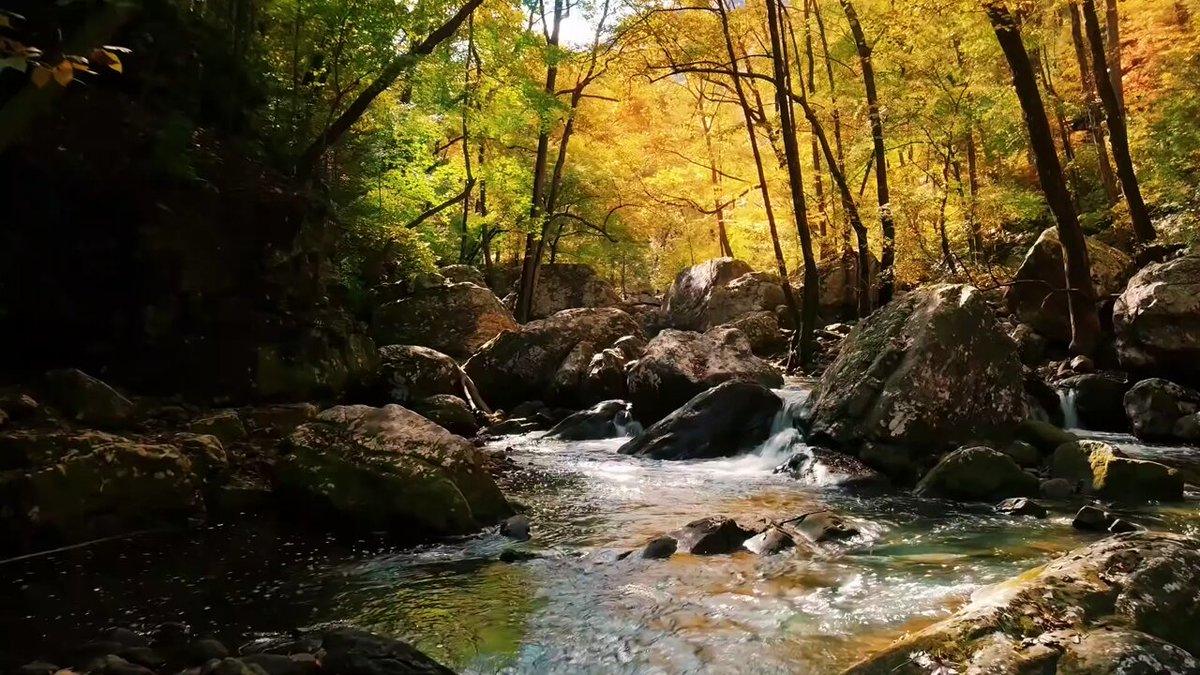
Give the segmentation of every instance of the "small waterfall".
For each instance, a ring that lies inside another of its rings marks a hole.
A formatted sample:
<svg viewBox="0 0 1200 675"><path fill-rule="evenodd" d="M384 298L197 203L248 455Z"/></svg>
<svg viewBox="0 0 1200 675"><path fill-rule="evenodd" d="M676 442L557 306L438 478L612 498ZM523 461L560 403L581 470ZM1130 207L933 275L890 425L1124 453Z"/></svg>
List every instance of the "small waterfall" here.
<svg viewBox="0 0 1200 675"><path fill-rule="evenodd" d="M773 419L770 436L754 453L775 464L781 463L791 457L803 444L804 440L799 430L799 424L804 407L812 391L805 389L777 389L773 392L782 399L783 404Z"/></svg>
<svg viewBox="0 0 1200 675"><path fill-rule="evenodd" d="M1063 428L1068 429L1077 429L1082 428L1079 421L1076 402L1077 396L1077 390L1070 388L1058 390L1058 394L1063 418Z"/></svg>

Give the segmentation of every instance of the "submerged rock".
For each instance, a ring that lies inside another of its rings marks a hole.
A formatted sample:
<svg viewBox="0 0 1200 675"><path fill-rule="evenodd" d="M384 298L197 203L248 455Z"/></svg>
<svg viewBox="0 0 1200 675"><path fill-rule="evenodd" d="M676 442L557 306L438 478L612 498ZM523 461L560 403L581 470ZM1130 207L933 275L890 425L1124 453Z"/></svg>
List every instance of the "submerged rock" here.
<svg viewBox="0 0 1200 675"><path fill-rule="evenodd" d="M608 400L596 404L588 409L574 413L554 426L545 437L563 440L598 440L617 437L624 435L626 424L618 424L618 420L625 421L629 416L621 414L628 412L629 404L622 400Z"/></svg>
<svg viewBox="0 0 1200 675"><path fill-rule="evenodd" d="M299 427L287 440L288 453L276 463L276 484L283 496L323 510L357 530L385 530L405 540L419 540L440 536L469 533L511 515L511 509L486 469L479 452L472 444L415 413L395 404L379 408L364 406L339 406L323 411L315 421Z"/></svg>
<svg viewBox="0 0 1200 675"><path fill-rule="evenodd" d="M756 383L764 387L781 387L784 379L773 366L753 355L749 343L738 329L721 326L708 331L703 334L669 329L661 332L648 344L641 358L632 364L627 371L628 387L635 417L644 423L657 422L697 395L724 382L735 381Z"/></svg>
<svg viewBox="0 0 1200 675"><path fill-rule="evenodd" d="M1200 653L1200 634L1193 629L1200 617L1200 605L1194 601L1200 591L1200 542L1188 537L1163 533L1139 532L1113 536L1068 553L1054 561L1011 580L978 591L969 604L949 618L906 637L849 668L844 675L929 675L933 656L943 670L964 673L1074 673L1098 675L1120 672L1197 672L1195 654ZM1116 650L1105 658L1101 645L1112 646ZM1114 669L1115 664L1128 664L1129 669Z"/></svg>
<svg viewBox="0 0 1200 675"><path fill-rule="evenodd" d="M742 548L743 543L756 534L754 531L746 529L733 520L722 516L715 516L693 521L669 535L676 541L678 550L696 555L712 555L732 553Z"/></svg>
<svg viewBox="0 0 1200 675"><path fill-rule="evenodd" d="M659 459L677 460L722 457L743 453L766 441L770 435L774 419L782 406L782 400L769 389L754 383L736 381L725 383L697 395L680 408L620 447L619 453Z"/></svg>
<svg viewBox="0 0 1200 675"><path fill-rule="evenodd" d="M1200 249L1192 253L1167 262L1149 265L1134 275L1116 302L1113 312L1113 323L1117 338L1117 351L1122 367L1135 372L1165 375L1200 387Z"/></svg>
<svg viewBox="0 0 1200 675"><path fill-rule="evenodd" d="M1006 432L1027 416L1022 369L1012 342L1001 331L980 291L968 286L943 284L921 288L901 296L857 325L843 343L837 359L823 375L812 395L810 440L856 451L867 442L911 447L930 457L955 444Z"/></svg>
<svg viewBox="0 0 1200 675"><path fill-rule="evenodd" d="M640 334L640 329L635 320L623 311L614 308L567 309L542 320L533 321L516 330L505 332L483 346L463 367L477 386L483 398L492 406L507 409L526 401L540 400L552 405L576 405L579 391L563 391L560 385L556 387L556 379L568 358L582 343L587 343L592 351L606 349L622 337ZM585 369L590 359L582 361L580 373Z"/></svg>
<svg viewBox="0 0 1200 675"><path fill-rule="evenodd" d="M785 473L806 484L819 486L836 485L850 487L875 487L888 485L889 481L885 476L854 456L814 447L806 447L791 457L783 464L775 468L774 473Z"/></svg>
<svg viewBox="0 0 1200 675"><path fill-rule="evenodd" d="M1039 481L1035 476L1025 471L1008 455L990 448L981 446L958 449L945 457L916 486L916 494L923 496L940 497L964 501L994 501L1010 497L1029 496L1038 494Z"/></svg>

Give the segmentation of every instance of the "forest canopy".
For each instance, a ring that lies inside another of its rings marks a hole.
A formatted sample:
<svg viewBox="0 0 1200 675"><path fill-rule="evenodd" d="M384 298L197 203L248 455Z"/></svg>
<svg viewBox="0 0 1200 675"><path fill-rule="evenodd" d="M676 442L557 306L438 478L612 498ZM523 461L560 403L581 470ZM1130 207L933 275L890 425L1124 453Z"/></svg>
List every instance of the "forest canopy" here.
<svg viewBox="0 0 1200 675"><path fill-rule="evenodd" d="M1020 102L985 2L955 0L811 0L779 3L613 0L414 0L160 0L151 4L183 25L229 107L181 121L184 134L204 124L221 123L255 140L258 154L281 169L313 182L341 227L334 267L352 289L462 261L490 270L519 268L531 243L542 246L539 262L588 262L626 292L664 288L682 267L724 254L775 272L774 228L788 274L803 268L800 232L810 232L813 260L841 259L856 247L855 213L873 257L881 259L900 288L933 279L1003 280L1037 232L1053 223L1039 180ZM1200 72L1195 0L1049 1L1006 3L1029 57L1072 201L1084 231L1128 249L1136 235L1096 78L1084 9L1095 13L1145 207L1164 241L1189 241L1197 232L1200 97L1192 86ZM154 35L130 36L122 45L63 41L69 16L121 10L129 3L77 2L47 14L31 2L1 16L0 66L43 87L89 86L86 77L113 77L156 47Z"/></svg>

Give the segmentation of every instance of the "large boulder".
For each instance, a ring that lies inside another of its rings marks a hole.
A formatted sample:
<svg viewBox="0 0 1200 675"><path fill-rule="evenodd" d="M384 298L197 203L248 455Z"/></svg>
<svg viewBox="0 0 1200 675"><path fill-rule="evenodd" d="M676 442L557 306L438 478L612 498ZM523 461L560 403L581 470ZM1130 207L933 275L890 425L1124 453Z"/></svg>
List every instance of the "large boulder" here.
<svg viewBox="0 0 1200 675"><path fill-rule="evenodd" d="M491 405L506 409L526 401L540 400L552 405L576 405L576 400L559 400L555 398L555 381L568 357L583 343L587 343L592 351L606 349L622 337L630 335L641 336L641 331L635 320L627 314L615 308L583 308L562 311L548 318L528 323L518 330L506 331L482 347L464 366L485 400ZM591 359L591 354L582 363L582 375ZM564 392L574 394L568 399L574 399L577 392Z"/></svg>
<svg viewBox="0 0 1200 675"><path fill-rule="evenodd" d="M981 292L969 286L944 284L925 287L899 297L857 325L843 343L837 359L823 375L809 400L810 439L833 447L854 450L869 442L883 446L906 446L931 458L949 447L1008 431L1027 416L1022 368L1013 344L998 326Z"/></svg>
<svg viewBox="0 0 1200 675"><path fill-rule="evenodd" d="M1039 479L1023 470L1011 456L991 448L981 446L959 449L942 458L934 468L921 480L916 489L916 494L923 496L940 497L963 501L985 501L992 502L1011 497L1036 496L1039 490Z"/></svg>
<svg viewBox="0 0 1200 675"><path fill-rule="evenodd" d="M691 330L704 330L709 327L707 314L709 303L717 289L725 286L734 279L753 271L749 264L743 261L728 257L710 260L682 270L676 277L666 296L664 310L667 324L675 328Z"/></svg>
<svg viewBox="0 0 1200 675"><path fill-rule="evenodd" d="M778 276L767 272L754 272L745 262L731 258L719 258L687 268L678 274L666 297L664 322L667 327L685 330L704 331L718 325L729 323L748 314L764 311L772 312L785 302L782 286Z"/></svg>
<svg viewBox="0 0 1200 675"><path fill-rule="evenodd" d="M1134 275L1114 306L1113 321L1117 339L1118 356L1123 367L1133 371L1167 376L1200 386L1200 251L1163 263L1150 265Z"/></svg>
<svg viewBox="0 0 1200 675"><path fill-rule="evenodd" d="M468 358L484 344L504 331L515 330L518 326L511 313L489 289L472 283L448 283L418 290L410 296L386 303L376 308L371 330L377 343L387 345L398 344L426 346L458 359Z"/></svg>
<svg viewBox="0 0 1200 675"><path fill-rule="evenodd" d="M278 490L287 499L321 511L357 531L387 531L404 541L418 541L434 537L469 533L509 517L512 511L483 464L482 455L473 445L414 412L395 404L377 408L358 405L333 407L322 412L315 421L300 426L287 438L286 454L277 461L275 479Z"/></svg>
<svg viewBox="0 0 1200 675"><path fill-rule="evenodd" d="M15 538L44 543L79 540L147 526L181 522L186 516L203 511L200 478L193 472L193 462L182 448L174 444L136 440L96 431L56 432L21 431L0 435L0 548ZM219 455L204 460L223 461L223 452L214 437L204 435L197 447L209 440Z"/></svg>
<svg viewBox="0 0 1200 675"><path fill-rule="evenodd" d="M774 419L782 406L782 400L770 390L757 383L741 381L730 381L697 395L676 411L652 425L641 434L621 446L619 453L659 459L680 460L731 456L749 451L770 437Z"/></svg>
<svg viewBox="0 0 1200 675"><path fill-rule="evenodd" d="M380 400L385 402L401 404L438 395L463 395L462 370L454 359L447 355L427 347L412 345L387 345L378 350L380 364L377 387Z"/></svg>
<svg viewBox="0 0 1200 675"><path fill-rule="evenodd" d="M72 419L86 425L105 428L119 427L128 422L134 411L133 403L104 382L88 375L77 369L61 369L45 373L46 389L51 401Z"/></svg>
<svg viewBox="0 0 1200 675"><path fill-rule="evenodd" d="M782 386L783 378L774 367L754 355L746 338L739 330L729 327L717 327L702 334L693 332L668 329L661 332L648 345L640 358L627 369L627 383L636 418L644 423L655 423L698 394L726 381L750 382L773 388Z"/></svg>
<svg viewBox="0 0 1200 675"><path fill-rule="evenodd" d="M467 402L458 396L447 394L438 394L410 403L412 410L451 432L463 436L472 436L478 431L480 426Z"/></svg>
<svg viewBox="0 0 1200 675"><path fill-rule="evenodd" d="M1200 392L1163 379L1151 378L1137 383L1123 396L1124 408L1136 436L1149 440L1171 440L1175 435L1176 424L1182 418L1200 411Z"/></svg>
<svg viewBox="0 0 1200 675"><path fill-rule="evenodd" d="M483 273L477 268L473 266L464 264L455 264L442 267L438 271L445 281L453 283L472 283L478 286L487 287L487 282Z"/></svg>
<svg viewBox="0 0 1200 675"><path fill-rule="evenodd" d="M1200 619L1200 542L1190 537L1156 532L1139 532L1112 536L1070 552L1040 568L976 592L971 603L944 620L905 637L849 668L843 675L927 675L932 672L983 673L1073 673L1079 675L1108 675L1114 673L1194 673L1199 669L1200 634L1193 628Z"/></svg>
<svg viewBox="0 0 1200 675"><path fill-rule="evenodd" d="M1019 319L1047 338L1062 343L1070 342L1071 335L1068 301L1062 246L1055 227L1044 230L1030 249L1005 294L1006 303ZM1101 302L1121 292L1132 270L1132 259L1118 250L1089 237L1087 244L1091 274L1097 299Z"/></svg>
<svg viewBox="0 0 1200 675"><path fill-rule="evenodd" d="M860 291L859 280L859 263L857 253L846 249L839 257L821 260L817 265L819 284L818 297L819 313L824 319L832 321L857 317L858 313ZM868 292L872 307L877 303L879 262L873 254L868 254L868 271L870 282ZM799 265L791 274L792 283L797 287L797 299L803 297L803 281L804 269Z"/></svg>
<svg viewBox="0 0 1200 675"><path fill-rule="evenodd" d="M787 338L781 330L779 319L775 312L762 310L746 314L726 324L741 331L746 337L754 354L761 356L771 356L777 354L787 346Z"/></svg>
<svg viewBox="0 0 1200 675"><path fill-rule="evenodd" d="M543 319L566 309L583 308L611 307L622 303L620 298L610 283L599 276L593 268L584 264L555 263L539 266L538 279L531 307L531 319Z"/></svg>

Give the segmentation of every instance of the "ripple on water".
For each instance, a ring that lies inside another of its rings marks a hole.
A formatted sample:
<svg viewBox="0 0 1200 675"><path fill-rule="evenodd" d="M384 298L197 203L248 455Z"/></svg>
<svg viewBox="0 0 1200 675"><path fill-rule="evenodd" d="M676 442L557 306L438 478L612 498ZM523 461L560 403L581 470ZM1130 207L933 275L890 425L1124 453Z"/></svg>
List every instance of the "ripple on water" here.
<svg viewBox="0 0 1200 675"><path fill-rule="evenodd" d="M616 673L831 672L894 638L947 616L984 585L1001 581L1090 539L1070 528L1071 507L1064 505L1045 520L1002 518L986 506L968 506L895 494L860 497L834 487L805 486L770 471L802 442L794 432L781 427L759 453L717 461L664 462L617 455L620 439L569 444L522 436L503 440L523 469L504 479L511 494L529 507L536 539L523 545L546 557L510 566L495 559L509 543L493 533L411 550L338 541L259 522L182 534L139 537L0 567L0 651L28 658L53 655L55 647L82 641L112 622L144 627L181 618L232 643L259 632L330 621L345 621L412 640L421 648L463 672ZM632 549L695 518L718 514L746 520L782 519L827 507L860 521L863 534L820 557L732 555L598 563L603 551ZM1137 509L1136 515L1170 529L1197 533L1196 509L1187 505ZM1190 460L1186 452L1143 447L1127 437L1118 440L1130 453Z"/></svg>

